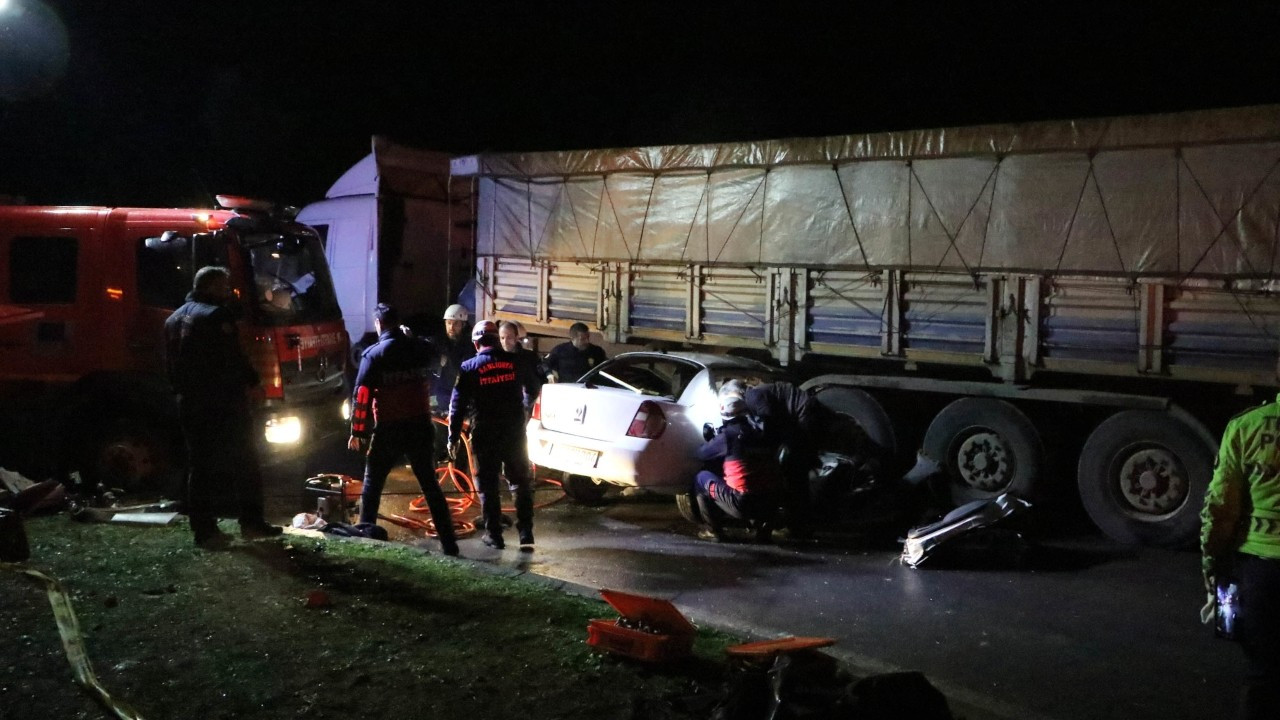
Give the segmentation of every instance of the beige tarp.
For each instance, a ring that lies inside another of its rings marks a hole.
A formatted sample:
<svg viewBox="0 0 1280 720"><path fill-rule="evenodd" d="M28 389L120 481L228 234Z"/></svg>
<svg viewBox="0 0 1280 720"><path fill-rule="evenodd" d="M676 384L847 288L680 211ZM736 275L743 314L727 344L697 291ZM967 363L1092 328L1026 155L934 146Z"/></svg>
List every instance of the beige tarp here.
<svg viewBox="0 0 1280 720"><path fill-rule="evenodd" d="M1162 115L721 144L473 156L453 160L453 174L479 177L478 254L574 260L931 269L966 272L1009 270L1097 275L1272 276L1276 271L1280 189L1280 105Z"/></svg>

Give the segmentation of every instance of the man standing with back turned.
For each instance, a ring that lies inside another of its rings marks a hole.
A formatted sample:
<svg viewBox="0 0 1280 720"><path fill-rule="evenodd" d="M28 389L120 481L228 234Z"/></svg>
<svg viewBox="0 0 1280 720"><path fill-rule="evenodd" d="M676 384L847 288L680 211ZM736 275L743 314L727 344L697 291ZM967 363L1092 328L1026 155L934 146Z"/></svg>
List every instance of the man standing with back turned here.
<svg viewBox="0 0 1280 720"><path fill-rule="evenodd" d="M471 442L475 460L474 476L479 488L485 534L482 539L486 545L499 549L504 547L501 503L499 495L499 477L504 471L515 499L516 525L521 545L533 546L533 501L525 432L525 418L522 401L524 393L536 393L527 374L518 370L516 357L501 348L496 323L483 320L475 325L471 335L477 351L476 356L462 364L452 396L450 405L448 449L451 457L456 455L464 419L473 408Z"/></svg>
<svg viewBox="0 0 1280 720"><path fill-rule="evenodd" d="M231 296L228 270L211 265L197 271L189 298L165 321L166 355L169 380L178 397L181 423L189 458L187 510L196 545L205 549L224 549L231 538L219 529L214 507L218 484L229 481L236 497L241 536L250 539L281 535L282 528L268 524L264 519L262 477L259 469L248 392L259 385L259 377L240 347L234 314L227 306Z"/></svg>
<svg viewBox="0 0 1280 720"><path fill-rule="evenodd" d="M434 457L434 432L430 401L431 370L435 366L437 354L431 343L407 336L400 330L398 312L387 304L377 304L374 314L375 328L379 334L378 341L363 353L355 382L349 450L358 451L367 443L366 467L360 505L360 523L376 524L382 491L388 474L396 462L407 455L431 514L444 555L457 556L458 548L448 505L436 477Z"/></svg>

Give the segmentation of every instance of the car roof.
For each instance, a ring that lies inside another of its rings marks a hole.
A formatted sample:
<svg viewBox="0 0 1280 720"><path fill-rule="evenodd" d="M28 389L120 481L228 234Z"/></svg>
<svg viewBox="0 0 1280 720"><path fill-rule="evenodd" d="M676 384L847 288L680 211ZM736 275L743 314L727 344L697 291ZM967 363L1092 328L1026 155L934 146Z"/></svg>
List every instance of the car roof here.
<svg viewBox="0 0 1280 720"><path fill-rule="evenodd" d="M647 357L660 358L664 357L682 359L701 365L709 369L747 369L760 371L781 372L778 368L774 368L752 359L736 356L684 351L635 351L618 354L612 359L638 357Z"/></svg>

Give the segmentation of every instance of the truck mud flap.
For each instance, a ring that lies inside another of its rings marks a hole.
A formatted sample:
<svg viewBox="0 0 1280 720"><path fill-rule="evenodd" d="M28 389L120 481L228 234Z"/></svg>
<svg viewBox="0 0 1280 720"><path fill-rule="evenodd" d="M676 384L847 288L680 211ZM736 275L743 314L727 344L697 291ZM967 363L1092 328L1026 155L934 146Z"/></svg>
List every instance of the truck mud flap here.
<svg viewBox="0 0 1280 720"><path fill-rule="evenodd" d="M996 527L1010 524L1010 519L1023 514L1030 509L1031 504L1006 492L991 500L980 500L971 502L956 508L936 522L911 529L906 535L901 561L914 569L932 555L936 554L940 547L958 545L961 539L970 540L981 531L986 531L983 538L992 552L1000 551L1000 545L1017 546L1024 542L1020 534L1008 527Z"/></svg>

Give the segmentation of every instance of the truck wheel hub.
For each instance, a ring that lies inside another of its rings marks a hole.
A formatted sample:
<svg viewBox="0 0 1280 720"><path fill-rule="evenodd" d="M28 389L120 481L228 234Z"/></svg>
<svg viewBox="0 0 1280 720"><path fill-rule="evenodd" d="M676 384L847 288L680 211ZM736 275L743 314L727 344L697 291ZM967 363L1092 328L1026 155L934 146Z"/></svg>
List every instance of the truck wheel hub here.
<svg viewBox="0 0 1280 720"><path fill-rule="evenodd" d="M1188 484L1178 464L1176 456L1162 448L1148 448L1132 453L1125 461L1121 469L1119 480L1121 494L1132 510L1143 516L1164 515L1176 510L1185 502L1188 492Z"/></svg>
<svg viewBox="0 0 1280 720"><path fill-rule="evenodd" d="M1011 473L1010 463L1011 454L1000 436L991 432L980 432L969 436L962 443L957 454L957 466L961 480L966 486L983 491L992 492L1004 489L1009 484Z"/></svg>

